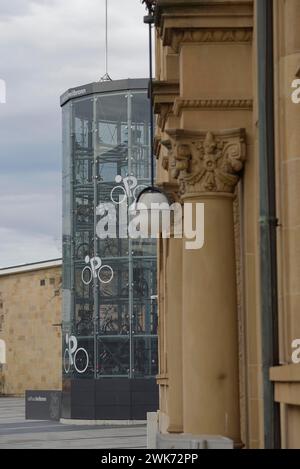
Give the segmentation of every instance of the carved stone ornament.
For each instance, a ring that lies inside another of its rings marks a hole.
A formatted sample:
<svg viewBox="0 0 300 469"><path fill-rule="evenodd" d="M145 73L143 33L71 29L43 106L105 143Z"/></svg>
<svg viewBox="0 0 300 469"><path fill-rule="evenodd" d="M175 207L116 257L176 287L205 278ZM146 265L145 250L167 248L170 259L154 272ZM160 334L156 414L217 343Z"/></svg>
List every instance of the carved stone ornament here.
<svg viewBox="0 0 300 469"><path fill-rule="evenodd" d="M173 112L175 116L180 116L183 109L184 110L192 110L196 109L207 110L226 110L230 111L235 110L253 110L253 100L249 99L183 99L177 97L174 102L173 108Z"/></svg>
<svg viewBox="0 0 300 469"><path fill-rule="evenodd" d="M253 36L252 27L246 28L203 28L181 29L168 29L165 33L164 44L172 47L175 52L178 53L181 44L186 43L241 43L243 44L252 42Z"/></svg>
<svg viewBox="0 0 300 469"><path fill-rule="evenodd" d="M169 169L171 177L178 180L181 195L195 194L200 193L233 193L238 182L244 166L246 155L245 133L244 129L237 129L220 132L195 132L180 130L169 130L168 134L170 137L166 146L169 150Z"/></svg>

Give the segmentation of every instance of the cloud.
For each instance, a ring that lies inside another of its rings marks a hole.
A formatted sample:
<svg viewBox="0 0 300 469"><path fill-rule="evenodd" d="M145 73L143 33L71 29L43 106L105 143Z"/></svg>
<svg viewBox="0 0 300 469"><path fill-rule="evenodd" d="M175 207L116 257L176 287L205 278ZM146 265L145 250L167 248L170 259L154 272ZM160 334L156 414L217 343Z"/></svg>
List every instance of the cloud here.
<svg viewBox="0 0 300 469"><path fill-rule="evenodd" d="M45 246L44 257L52 255L52 248L47 249L47 240L60 236L59 229L52 230L43 216L43 203L55 221L61 214L53 207L60 202L58 184L61 168L61 110L59 106L59 96L69 88L98 80L104 73L104 0L15 0L11 2L0 2L0 78L7 82L7 105L0 104L0 208L1 246L7 246L5 257L9 263L9 249L19 253L18 245L14 250L12 243L25 237L27 245L32 238L32 245ZM148 76L147 28L143 23L144 8L138 0L109 0L109 73L113 79ZM14 218L9 211L18 212L18 217ZM31 250L26 248L29 262ZM59 226L60 220L53 224ZM44 186L39 182L44 180Z"/></svg>
<svg viewBox="0 0 300 469"><path fill-rule="evenodd" d="M0 267L36 261L61 256L61 172L43 172L32 172L0 175Z"/></svg>
<svg viewBox="0 0 300 469"><path fill-rule="evenodd" d="M61 257L61 251L56 240L49 236L45 235L39 235L35 233L27 234L29 233L21 233L18 231L5 228L0 228L0 268L40 261L52 259L57 259ZM45 252L47 253L47 257L45 257Z"/></svg>
<svg viewBox="0 0 300 469"><path fill-rule="evenodd" d="M2 226L19 232L23 234L33 233L50 236L56 236L59 234L60 222L60 210L59 203L60 199L54 191L50 193L29 193L25 194L0 196Z"/></svg>
<svg viewBox="0 0 300 469"><path fill-rule="evenodd" d="M8 20L14 17L19 16L24 16L30 14L32 6L35 4L46 5L50 6L51 5L55 5L60 0L13 0L8 2L2 2L0 5L0 17L2 21Z"/></svg>
<svg viewBox="0 0 300 469"><path fill-rule="evenodd" d="M13 0L15 1L6 2L2 2L0 5L0 17L3 21L15 16L21 16L27 14L29 10L30 6L30 2L26 0Z"/></svg>

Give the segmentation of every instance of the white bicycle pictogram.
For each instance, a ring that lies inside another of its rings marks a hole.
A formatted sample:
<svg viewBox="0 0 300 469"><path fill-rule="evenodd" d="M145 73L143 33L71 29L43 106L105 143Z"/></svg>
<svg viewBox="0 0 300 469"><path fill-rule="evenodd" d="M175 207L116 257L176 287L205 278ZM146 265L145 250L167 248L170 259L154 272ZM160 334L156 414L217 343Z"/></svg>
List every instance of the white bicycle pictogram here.
<svg viewBox="0 0 300 469"><path fill-rule="evenodd" d="M102 261L100 257L95 257L91 258L87 255L85 258L85 263L90 265L86 265L83 270L81 275L82 281L85 285L90 285L93 279L98 278L101 283L106 284L110 283L112 281L114 274L113 269L108 265L102 265Z"/></svg>
<svg viewBox="0 0 300 469"><path fill-rule="evenodd" d="M123 183L123 185L118 185L113 188L110 195L112 202L118 205L123 203L128 199L132 198L136 200L140 192L148 186L142 185L138 185L138 181L136 177L132 176L122 178L124 177L117 175L115 178L115 182L118 184Z"/></svg>
<svg viewBox="0 0 300 469"><path fill-rule="evenodd" d="M76 337L72 335L66 334L66 341L67 347L64 353L63 364L65 373L68 374L70 370L73 365L78 374L83 374L87 370L89 363L89 357L87 352L83 347L78 348L78 342Z"/></svg>

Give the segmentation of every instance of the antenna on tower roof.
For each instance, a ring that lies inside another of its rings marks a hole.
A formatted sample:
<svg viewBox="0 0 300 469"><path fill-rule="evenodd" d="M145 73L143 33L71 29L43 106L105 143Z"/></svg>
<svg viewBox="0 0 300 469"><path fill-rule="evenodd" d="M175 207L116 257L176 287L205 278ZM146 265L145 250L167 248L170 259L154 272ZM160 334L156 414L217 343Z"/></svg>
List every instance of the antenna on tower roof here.
<svg viewBox="0 0 300 469"><path fill-rule="evenodd" d="M100 79L101 82L106 81L112 81L112 80L108 73L108 0L105 0L105 73Z"/></svg>

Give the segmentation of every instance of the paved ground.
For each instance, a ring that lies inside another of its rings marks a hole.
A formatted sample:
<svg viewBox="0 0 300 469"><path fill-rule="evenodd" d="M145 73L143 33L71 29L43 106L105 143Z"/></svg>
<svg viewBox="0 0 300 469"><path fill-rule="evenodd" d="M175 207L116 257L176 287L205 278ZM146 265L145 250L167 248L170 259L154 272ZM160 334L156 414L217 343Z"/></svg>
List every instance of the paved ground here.
<svg viewBox="0 0 300 469"><path fill-rule="evenodd" d="M146 448L146 427L143 425L137 425L128 427L112 426L84 426L64 425L57 422L31 421L26 421L24 407L25 404L23 399L6 398L0 398L0 449L22 449L26 448L43 449L50 448L69 449L74 448L78 449L121 448Z"/></svg>

